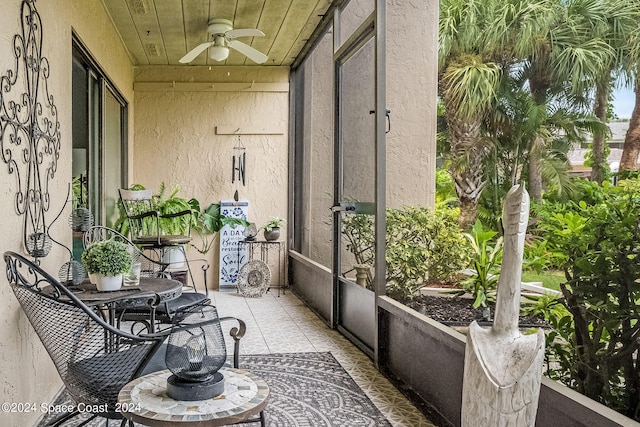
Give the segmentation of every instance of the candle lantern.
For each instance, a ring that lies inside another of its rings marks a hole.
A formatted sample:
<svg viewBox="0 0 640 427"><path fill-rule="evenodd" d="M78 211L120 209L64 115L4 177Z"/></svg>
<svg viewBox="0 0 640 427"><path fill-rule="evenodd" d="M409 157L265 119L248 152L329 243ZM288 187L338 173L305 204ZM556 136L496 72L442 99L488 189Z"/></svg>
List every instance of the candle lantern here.
<svg viewBox="0 0 640 427"><path fill-rule="evenodd" d="M226 349L224 339L216 307L210 306L200 306L176 315L168 341L168 345L165 360L167 367L173 374L167 379L167 395L176 400L188 401L199 400L206 400L222 394L224 390L224 377L219 371L226 361Z"/></svg>

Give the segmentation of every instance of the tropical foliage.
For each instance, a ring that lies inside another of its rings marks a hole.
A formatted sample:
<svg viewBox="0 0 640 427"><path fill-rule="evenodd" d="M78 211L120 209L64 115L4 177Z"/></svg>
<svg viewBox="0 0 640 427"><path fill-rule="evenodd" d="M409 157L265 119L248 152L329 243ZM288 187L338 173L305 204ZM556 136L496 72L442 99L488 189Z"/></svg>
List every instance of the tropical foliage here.
<svg viewBox="0 0 640 427"><path fill-rule="evenodd" d="M540 227L551 248L562 256L556 258L567 279L560 286L563 296L562 303L566 309L548 317L555 329L548 337L550 368L548 374L593 399L601 402L635 419L640 419L640 367L638 363L638 351L640 347L640 305L640 245L640 183L636 181L622 181L617 187L605 183L599 190L597 197L575 203L567 203L564 211L548 213L542 217Z"/></svg>
<svg viewBox="0 0 640 427"><path fill-rule="evenodd" d="M501 196L517 179L524 178L534 201L541 202L543 189L551 187L571 192L566 153L571 144L590 134L594 136L591 146L592 179L600 183L607 177L606 150L608 107L611 90L618 75L624 71L628 82L634 81L640 56L640 32L636 24L640 15L640 0L530 0L484 1L444 0L440 2L439 41L439 89L443 121L438 134L439 145L448 140L449 168L455 183L462 229L471 228L479 214L484 220L499 217ZM483 193L490 188L489 197L483 197ZM628 137L633 134L633 122ZM489 208L488 215L481 210Z"/></svg>
<svg viewBox="0 0 640 427"><path fill-rule="evenodd" d="M486 307L488 301L495 302L495 295L499 278L499 270L502 260L503 236L498 236L498 232L484 230L480 222L476 222L471 232L464 235L470 240L473 251L472 264L473 272L471 276L463 282L464 291L470 294L473 298L473 307L477 308L481 306Z"/></svg>

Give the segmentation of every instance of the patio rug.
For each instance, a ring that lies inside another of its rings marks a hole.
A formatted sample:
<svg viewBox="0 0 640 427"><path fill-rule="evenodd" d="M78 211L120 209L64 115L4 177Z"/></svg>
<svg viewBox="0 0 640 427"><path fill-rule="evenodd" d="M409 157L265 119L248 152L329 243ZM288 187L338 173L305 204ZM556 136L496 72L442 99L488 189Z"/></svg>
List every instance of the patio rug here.
<svg viewBox="0 0 640 427"><path fill-rule="evenodd" d="M298 427L299 426L312 427L333 426L338 427L387 426L391 425L334 357L331 353L290 353L242 356L240 360L240 367L253 372L262 377L268 384L271 392L270 399L265 411L268 426ZM96 417L88 426L105 426L105 419ZM56 404L71 402L65 392L56 399ZM62 426L79 425L82 417L77 417ZM120 426L120 420L110 420L109 426ZM49 419L43 419L39 425L44 426ZM260 423L251 423L246 426L258 426Z"/></svg>

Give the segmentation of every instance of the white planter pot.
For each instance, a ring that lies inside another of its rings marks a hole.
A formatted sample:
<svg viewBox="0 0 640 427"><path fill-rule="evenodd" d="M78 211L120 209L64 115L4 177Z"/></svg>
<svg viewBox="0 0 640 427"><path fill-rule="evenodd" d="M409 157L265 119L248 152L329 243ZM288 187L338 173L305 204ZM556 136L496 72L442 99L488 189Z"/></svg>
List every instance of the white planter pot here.
<svg viewBox="0 0 640 427"><path fill-rule="evenodd" d="M114 276L105 276L98 274L96 276L96 286L98 291L112 291L119 290L122 286L123 278L123 274L118 274Z"/></svg>
<svg viewBox="0 0 640 427"><path fill-rule="evenodd" d="M88 276L91 284L95 284L97 283L97 279L96 278L97 274L95 273L89 273Z"/></svg>
<svg viewBox="0 0 640 427"><path fill-rule="evenodd" d="M168 248L163 251L161 262L169 264L168 269L179 269L184 267L186 259L185 260L184 248Z"/></svg>

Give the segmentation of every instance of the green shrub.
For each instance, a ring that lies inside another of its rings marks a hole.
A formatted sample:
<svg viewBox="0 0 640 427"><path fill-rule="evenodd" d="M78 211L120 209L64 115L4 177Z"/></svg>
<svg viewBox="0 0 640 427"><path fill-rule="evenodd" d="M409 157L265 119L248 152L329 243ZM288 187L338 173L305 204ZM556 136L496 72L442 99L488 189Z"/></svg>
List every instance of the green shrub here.
<svg viewBox="0 0 640 427"><path fill-rule="evenodd" d="M401 209L388 209L386 220L386 272L387 294L395 299L402 300L409 298L429 279L437 278L445 280L468 265L470 258L470 245L458 228L455 210L433 211L425 207L413 207L409 206ZM346 248L353 254L358 264L372 264L374 257L374 244L373 221L371 215L357 214L344 217L342 233L347 242Z"/></svg>
<svg viewBox="0 0 640 427"><path fill-rule="evenodd" d="M428 278L447 279L467 266L470 259L470 245L459 229L455 212L448 210L433 211L425 207L406 207L400 210L389 209L387 213L387 242L386 253L387 293L392 297L399 299L409 298L421 287Z"/></svg>
<svg viewBox="0 0 640 427"><path fill-rule="evenodd" d="M587 396L623 413L632 418L639 419L640 407L640 368L637 357L640 346L638 339L640 335L640 282L640 184L636 181L622 181L618 186L604 185L592 193L590 200L573 204L570 211L551 214L542 226L545 237L554 250L565 254L561 264L567 279L560 286L569 315L555 316L551 319L554 329L549 355L554 367L550 375Z"/></svg>

